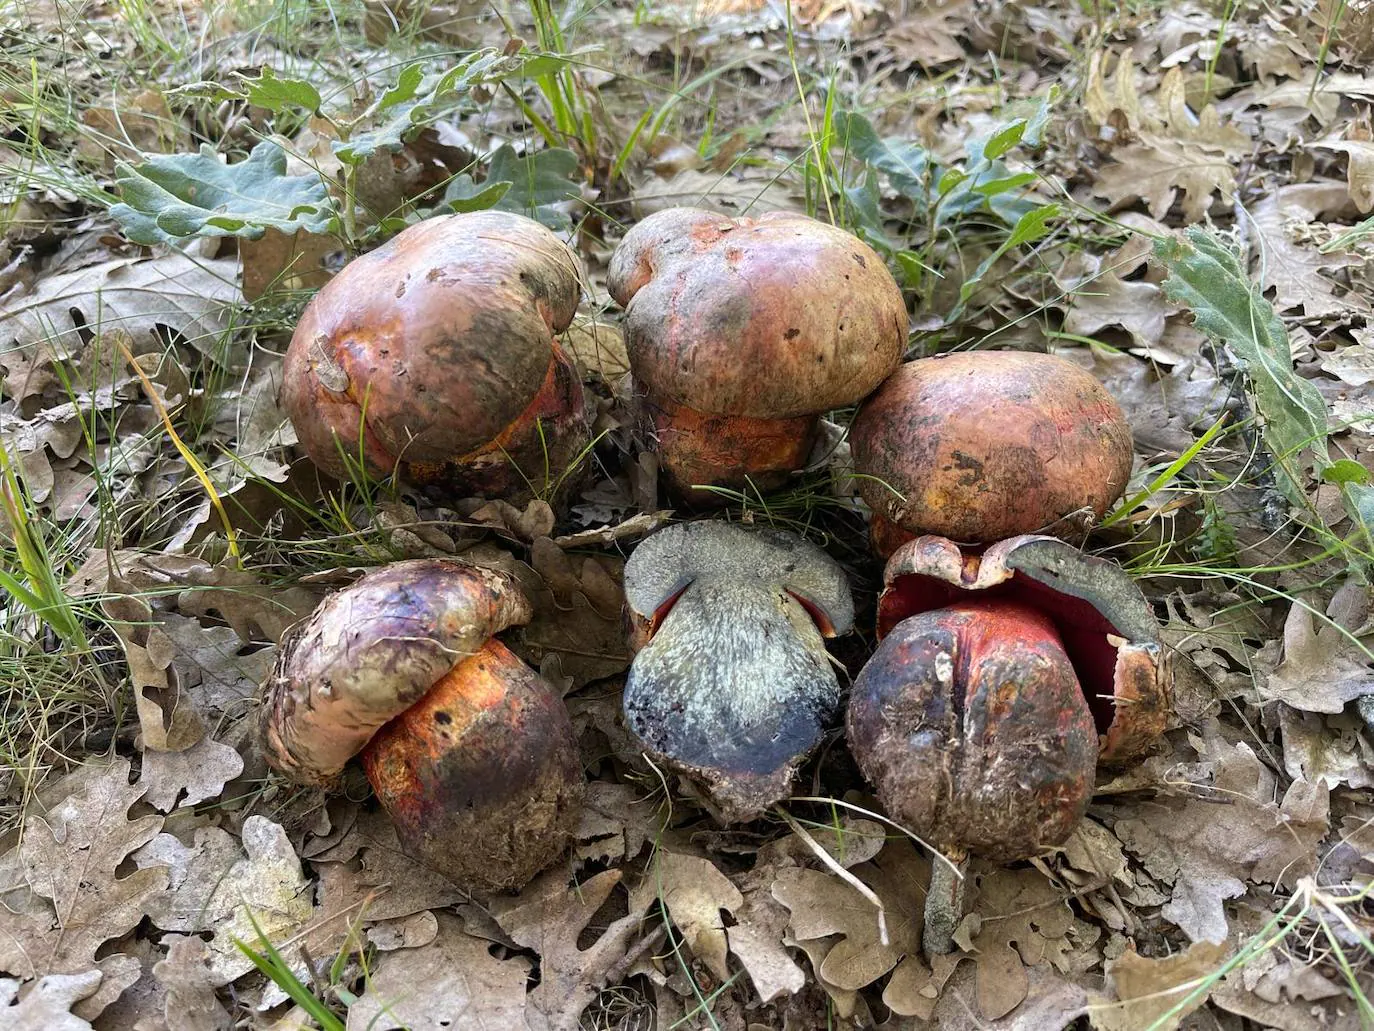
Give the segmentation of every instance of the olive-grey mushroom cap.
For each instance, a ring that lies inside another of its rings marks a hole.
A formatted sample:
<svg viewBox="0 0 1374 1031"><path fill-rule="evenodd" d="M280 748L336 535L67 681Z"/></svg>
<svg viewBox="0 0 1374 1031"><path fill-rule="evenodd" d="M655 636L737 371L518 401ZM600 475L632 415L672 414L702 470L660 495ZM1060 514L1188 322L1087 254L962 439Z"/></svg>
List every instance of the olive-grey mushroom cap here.
<svg viewBox="0 0 1374 1031"><path fill-rule="evenodd" d="M516 582L505 574L449 560L402 561L370 572L350 586L326 598L307 619L291 628L283 638L275 667L263 687L258 732L268 764L299 783L328 784L369 742L377 730L422 698L436 682L508 626L529 622L533 610Z"/></svg>
<svg viewBox="0 0 1374 1031"><path fill-rule="evenodd" d="M683 524L662 531L642 543L625 566L625 585L639 649L627 678L623 702L627 724L652 754L700 785L719 818L728 821L752 818L786 795L798 765L817 746L840 701L840 686L823 638L847 632L853 624L852 598L843 569L820 549L788 533L712 521Z"/></svg>

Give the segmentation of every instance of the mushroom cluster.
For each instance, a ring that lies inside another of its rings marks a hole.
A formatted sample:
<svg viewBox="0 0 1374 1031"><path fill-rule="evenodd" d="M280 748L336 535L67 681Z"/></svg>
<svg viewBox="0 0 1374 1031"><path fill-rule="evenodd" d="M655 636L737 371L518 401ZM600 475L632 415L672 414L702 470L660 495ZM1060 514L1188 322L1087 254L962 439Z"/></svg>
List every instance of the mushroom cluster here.
<svg viewBox="0 0 1374 1031"><path fill-rule="evenodd" d="M855 679L845 721L849 748L889 815L942 850L927 899L926 950L948 951L960 915L962 863L971 855L1012 862L1064 841L1087 809L1098 766L1140 759L1164 730L1171 706L1170 670L1153 610L1125 571L1077 547L1127 486L1133 441L1120 407L1091 375L1052 355L979 351L900 363L908 326L902 294L879 256L848 233L795 214L733 219L691 208L658 212L631 229L610 261L609 291L621 303L636 393L669 490L685 503L710 507L731 491L774 491L809 461L822 413L859 404L850 433L858 490L872 511L871 542L886 564L877 613L878 648ZM529 603L508 576L452 561L423 560L380 568L329 598L287 637L264 692L259 731L269 763L299 783L326 784L357 754L405 849L470 889L518 888L567 848L583 794L582 768L560 694L495 638L532 617ZM580 383L557 341L579 302L578 266L570 250L548 231L521 217L490 212L430 219L348 266L310 304L289 347L283 396L305 450L323 470L343 476L354 463L442 490L514 500L535 492L588 445ZM626 562L624 584L632 661L623 692L623 721L654 765L674 772L721 822L754 819L787 795L799 767L836 723L843 690L825 641L852 629L855 610L846 571L819 547L785 531L706 520L676 524L645 538Z"/></svg>

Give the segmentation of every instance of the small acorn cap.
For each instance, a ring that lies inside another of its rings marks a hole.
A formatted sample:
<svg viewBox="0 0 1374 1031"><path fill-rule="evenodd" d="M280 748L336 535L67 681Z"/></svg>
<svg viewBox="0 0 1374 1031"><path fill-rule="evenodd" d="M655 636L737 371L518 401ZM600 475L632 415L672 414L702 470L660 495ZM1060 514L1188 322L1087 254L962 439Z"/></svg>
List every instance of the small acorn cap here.
<svg viewBox="0 0 1374 1031"><path fill-rule="evenodd" d="M708 521L675 525L648 538L631 556L624 571L636 655L625 684L624 703L627 724L652 753L704 789L708 804L724 822L754 818L787 794L798 764L816 747L838 704L841 690L823 638L848 632L853 622L853 607L846 575L835 561L818 548L787 532Z"/></svg>
<svg viewBox="0 0 1374 1031"><path fill-rule="evenodd" d="M1161 642L1159 623L1138 586L1124 570L1108 560L1085 554L1058 538L1027 534L1002 541L980 553L966 552L951 540L927 535L903 544L889 559L884 572L885 588L879 600L877 628L880 639L907 617L952 605L980 594L1024 602L1048 615L1059 633L1089 702L1100 736L1099 760L1110 765L1124 763L1144 757L1167 727L1174 700L1171 658Z"/></svg>
<svg viewBox="0 0 1374 1031"><path fill-rule="evenodd" d="M300 784L326 784L335 778L353 756L362 751L380 728L424 697L433 685L507 627L528 622L533 610L515 581L502 573L449 560L422 559L395 563L373 571L324 600L309 618L288 630L272 673L264 685L259 720L260 736L268 763Z"/></svg>

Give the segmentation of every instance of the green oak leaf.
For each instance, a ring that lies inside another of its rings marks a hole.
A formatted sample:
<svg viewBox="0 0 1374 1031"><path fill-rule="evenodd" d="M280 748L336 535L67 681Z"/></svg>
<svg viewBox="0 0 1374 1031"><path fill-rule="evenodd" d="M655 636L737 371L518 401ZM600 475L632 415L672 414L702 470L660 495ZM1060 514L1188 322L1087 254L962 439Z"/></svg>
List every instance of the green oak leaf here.
<svg viewBox="0 0 1374 1031"><path fill-rule="evenodd" d="M286 152L274 141L261 141L245 160L232 165L222 162L211 146L204 144L198 154L156 155L137 167L121 162L115 168L122 201L109 209L129 240L142 244L172 243L193 236L235 236L256 240L270 227L291 235L300 230L315 233L328 232L335 212L324 181L315 173L299 176L286 175Z"/></svg>

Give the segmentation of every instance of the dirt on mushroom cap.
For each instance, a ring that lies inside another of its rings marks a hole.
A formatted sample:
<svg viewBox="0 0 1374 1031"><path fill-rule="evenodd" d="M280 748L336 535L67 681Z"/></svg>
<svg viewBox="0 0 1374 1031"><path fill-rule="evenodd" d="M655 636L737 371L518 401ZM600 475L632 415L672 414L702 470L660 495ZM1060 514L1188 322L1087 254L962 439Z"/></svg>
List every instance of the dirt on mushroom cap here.
<svg viewBox="0 0 1374 1031"><path fill-rule="evenodd" d="M308 619L292 628L283 639L275 668L263 687L258 727L265 755L272 766L301 783L328 783L370 740L376 731L419 699L453 667L482 648L497 631L529 620L533 610L514 580L501 573L447 560L422 559L396 563L369 573L354 584L326 598Z"/></svg>
<svg viewBox="0 0 1374 1031"><path fill-rule="evenodd" d="M284 366L282 400L306 452L326 473L344 475L339 449L354 457L362 450L373 473L388 474L396 461L438 463L462 456L495 439L522 415L547 381L557 351L554 336L570 324L580 297L579 266L575 255L549 230L524 216L492 211L437 217L412 226L381 247L350 262L309 304L294 333Z"/></svg>
<svg viewBox="0 0 1374 1031"><path fill-rule="evenodd" d="M1098 741L1089 707L1049 618L1015 601L971 601L911 617L895 627L854 682L847 718L850 748L890 816L943 849L961 848L1001 861L1021 860L1065 839L1083 815L1092 793Z"/></svg>
<svg viewBox="0 0 1374 1031"><path fill-rule="evenodd" d="M737 220L694 208L662 211L642 221L627 234L612 260L607 283L612 294L626 309L626 340L635 379L652 394L704 413L774 419L792 418L854 403L873 391L898 364L906 340L907 316L901 293L881 257L850 233L800 215L779 212Z"/></svg>
<svg viewBox="0 0 1374 1031"><path fill-rule="evenodd" d="M1055 526L1063 518L1086 508L1099 518L1124 490L1132 467L1132 438L1123 412L1094 376L1062 358L1038 353L972 351L905 363L864 405L852 425L851 438L860 494L876 513L910 532L936 534L958 541L989 542L1031 532L1082 533L1081 525Z"/></svg>

